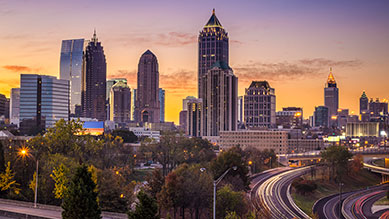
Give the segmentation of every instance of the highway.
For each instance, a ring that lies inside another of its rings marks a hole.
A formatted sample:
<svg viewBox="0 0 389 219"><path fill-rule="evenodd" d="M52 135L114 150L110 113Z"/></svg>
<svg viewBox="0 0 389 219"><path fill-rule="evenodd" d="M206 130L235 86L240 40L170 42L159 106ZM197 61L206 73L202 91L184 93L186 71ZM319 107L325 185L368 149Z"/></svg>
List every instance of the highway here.
<svg viewBox="0 0 389 219"><path fill-rule="evenodd" d="M301 210L294 202L290 194L290 187L293 180L308 172L313 167L303 167L301 168L284 170L277 173L272 174L264 176L255 186L253 189L252 194L255 193L254 197L257 203L263 203L269 210L271 218L279 219L302 218L311 218Z"/></svg>

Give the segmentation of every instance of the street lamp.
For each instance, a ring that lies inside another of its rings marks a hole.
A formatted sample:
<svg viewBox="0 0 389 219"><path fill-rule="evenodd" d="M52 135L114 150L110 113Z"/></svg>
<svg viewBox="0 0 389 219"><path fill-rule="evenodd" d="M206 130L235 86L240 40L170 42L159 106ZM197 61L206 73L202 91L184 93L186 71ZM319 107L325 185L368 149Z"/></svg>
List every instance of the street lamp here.
<svg viewBox="0 0 389 219"><path fill-rule="evenodd" d="M217 186L221 181L227 174L232 168L235 172L237 170L237 166L232 166L234 167L231 167L224 172L218 179L214 180L213 185L214 185L213 204L213 219L216 219L216 190ZM203 172L207 169L205 168L200 168L200 171Z"/></svg>
<svg viewBox="0 0 389 219"><path fill-rule="evenodd" d="M29 154L29 149L27 148L22 147L19 151L19 155L23 158L27 157L31 157L30 156L34 158L36 162L36 180L35 185L34 204L34 208L38 207L37 206L37 197L38 181L39 176L38 174L39 166L39 162L37 158L35 157L30 153Z"/></svg>

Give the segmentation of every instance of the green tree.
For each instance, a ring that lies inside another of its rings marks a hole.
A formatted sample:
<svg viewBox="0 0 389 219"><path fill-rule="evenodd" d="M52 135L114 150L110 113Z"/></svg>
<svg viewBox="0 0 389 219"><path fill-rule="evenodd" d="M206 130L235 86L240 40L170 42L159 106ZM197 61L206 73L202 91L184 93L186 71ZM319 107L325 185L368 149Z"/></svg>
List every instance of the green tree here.
<svg viewBox="0 0 389 219"><path fill-rule="evenodd" d="M156 215L158 214L158 209L156 201L150 196L142 190L137 194L138 203L136 205L135 211L132 211L128 213L128 218L131 219L156 219L160 218Z"/></svg>
<svg viewBox="0 0 389 219"><path fill-rule="evenodd" d="M138 141L138 139L136 135L133 132L126 129L116 129L112 131L112 135L115 137L119 136L123 139L124 143L133 143Z"/></svg>
<svg viewBox="0 0 389 219"><path fill-rule="evenodd" d="M238 170L231 170L226 176L223 180L224 184L229 183L234 186L234 189L238 191L243 190L248 191L250 182L248 175L249 172L247 160L243 156L243 152L239 147L234 147L226 151L221 153L211 164L211 169L216 180L219 177L229 168L236 166Z"/></svg>
<svg viewBox="0 0 389 219"><path fill-rule="evenodd" d="M54 167L54 168L51 175L50 173L50 177L55 181L55 187L53 191L55 198L59 199L63 199L64 198L64 194L66 194L68 188L69 180L68 175L69 177L69 171L70 171L65 165L61 164L57 167Z"/></svg>
<svg viewBox="0 0 389 219"><path fill-rule="evenodd" d="M237 192L233 191L231 185L226 185L217 191L217 197L216 212L217 218L225 218L228 212L235 212L239 217L243 217L248 211L248 204L245 198L245 194L242 192Z"/></svg>
<svg viewBox="0 0 389 219"><path fill-rule="evenodd" d="M241 217L240 217L235 213L237 212L232 211L234 212L227 212L227 214L225 218L226 219L241 219Z"/></svg>
<svg viewBox="0 0 389 219"><path fill-rule="evenodd" d="M20 190L19 186L21 185L15 181L17 180L14 180L15 174L11 169L10 161L9 163L8 161L5 171L6 172L0 173L0 187L1 191L5 191L9 193L19 194Z"/></svg>
<svg viewBox="0 0 389 219"><path fill-rule="evenodd" d="M325 150L321 152L321 156L326 162L330 168L331 170L330 179L331 177L334 181L336 178L339 182L341 181L341 177L342 175L347 173L347 169L348 167L349 161L352 157L351 151L350 153L347 148L342 146L330 146Z"/></svg>
<svg viewBox="0 0 389 219"><path fill-rule="evenodd" d="M97 193L95 192L96 186L92 179L92 174L88 171L88 167L85 165L80 166L82 167L77 168L76 172L74 176L64 197L62 205L63 210L62 214L62 218L67 219L94 219L101 218L101 211L97 201Z"/></svg>

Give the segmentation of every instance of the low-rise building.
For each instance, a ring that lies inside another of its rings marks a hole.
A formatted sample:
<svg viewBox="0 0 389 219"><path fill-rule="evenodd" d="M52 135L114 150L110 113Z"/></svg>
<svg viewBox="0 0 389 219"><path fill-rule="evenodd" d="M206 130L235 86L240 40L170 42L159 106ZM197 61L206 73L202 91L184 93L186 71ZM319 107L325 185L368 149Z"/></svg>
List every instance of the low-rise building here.
<svg viewBox="0 0 389 219"><path fill-rule="evenodd" d="M221 149L225 150L235 146L240 146L244 149L245 148L252 147L256 148L260 150L268 149L272 149L278 154L282 154L287 153L288 149L288 132L284 131L260 130L241 130L237 131L221 131L220 134L219 144Z"/></svg>
<svg viewBox="0 0 389 219"><path fill-rule="evenodd" d="M130 126L129 131L131 131L139 138L144 137L148 137L148 138L156 140L158 142L160 139L160 131L154 131L144 127L131 127Z"/></svg>
<svg viewBox="0 0 389 219"><path fill-rule="evenodd" d="M379 122L349 122L351 123L347 123L346 130L346 136L351 137L379 137Z"/></svg>
<svg viewBox="0 0 389 219"><path fill-rule="evenodd" d="M302 153L316 150L320 150L324 149L324 144L323 139L288 139L288 153Z"/></svg>

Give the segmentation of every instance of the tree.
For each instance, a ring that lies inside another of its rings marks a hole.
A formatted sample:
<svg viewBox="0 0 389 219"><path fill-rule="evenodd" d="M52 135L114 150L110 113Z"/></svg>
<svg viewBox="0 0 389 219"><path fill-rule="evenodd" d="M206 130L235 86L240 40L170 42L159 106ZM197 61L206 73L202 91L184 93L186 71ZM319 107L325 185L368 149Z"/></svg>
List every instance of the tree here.
<svg viewBox="0 0 389 219"><path fill-rule="evenodd" d="M119 136L123 139L124 143L134 143L138 141L138 138L133 132L126 129L115 129L114 131L113 129L112 135L115 137Z"/></svg>
<svg viewBox="0 0 389 219"><path fill-rule="evenodd" d="M157 216L158 212L158 209L156 201L146 193L142 190L137 194L138 202L135 209L135 211L128 212L128 218L131 219L158 219L159 217Z"/></svg>
<svg viewBox="0 0 389 219"><path fill-rule="evenodd" d="M4 147L2 142L0 140L0 173L4 172L6 168L5 165L4 151Z"/></svg>
<svg viewBox="0 0 389 219"><path fill-rule="evenodd" d="M241 217L240 217L235 213L237 212L232 211L234 212L227 212L227 214L225 218L226 219L241 219Z"/></svg>
<svg viewBox="0 0 389 219"><path fill-rule="evenodd" d="M219 218L225 218L228 212L235 212L239 217L243 217L248 211L248 204L245 198L245 194L242 192L237 192L233 191L231 185L226 185L217 191L216 214L218 219Z"/></svg>
<svg viewBox="0 0 389 219"><path fill-rule="evenodd" d="M335 176L340 183L341 180L341 176L346 173L348 166L349 161L352 157L351 151L350 153L347 148L342 146L330 146L325 150L321 152L321 157L326 161L329 166L331 170L330 178L334 179L335 181Z"/></svg>
<svg viewBox="0 0 389 219"><path fill-rule="evenodd" d="M64 194L67 192L68 188L69 180L68 175L69 177L69 171L70 171L65 165L61 164L57 167L54 167L54 168L51 175L50 173L50 177L55 181L55 187L53 191L55 198L59 199L63 199L64 198Z"/></svg>
<svg viewBox="0 0 389 219"><path fill-rule="evenodd" d="M148 192L153 198L157 199L157 194L161 191L165 181L165 179L162 175L162 173L160 169L155 169L152 173L151 177L150 175L147 181L148 182L147 186L147 190Z"/></svg>
<svg viewBox="0 0 389 219"><path fill-rule="evenodd" d="M230 170L230 171L223 180L225 184L229 183L234 186L234 189L238 191L243 190L248 191L250 182L248 175L249 171L248 166L248 162L244 159L243 155L243 151L238 147L234 147L226 151L221 153L211 164L211 169L213 173L215 179L219 178L227 169L236 166L238 170Z"/></svg>
<svg viewBox="0 0 389 219"><path fill-rule="evenodd" d="M8 162L4 173L0 173L0 187L1 191L5 191L9 193L19 194L20 190L20 188L18 188L20 184L15 181L17 180L14 180L15 173L11 170L11 167L10 162Z"/></svg>
<svg viewBox="0 0 389 219"><path fill-rule="evenodd" d="M350 169L352 174L355 175L359 173L359 172L363 167L363 156L359 154L354 156L352 161L350 163Z"/></svg>
<svg viewBox="0 0 389 219"><path fill-rule="evenodd" d="M62 214L62 218L67 219L94 219L101 218L101 211L97 201L97 192L95 192L96 186L92 179L92 174L88 171L88 167L86 165L82 165L77 169L75 174L64 197L62 205L63 210Z"/></svg>

